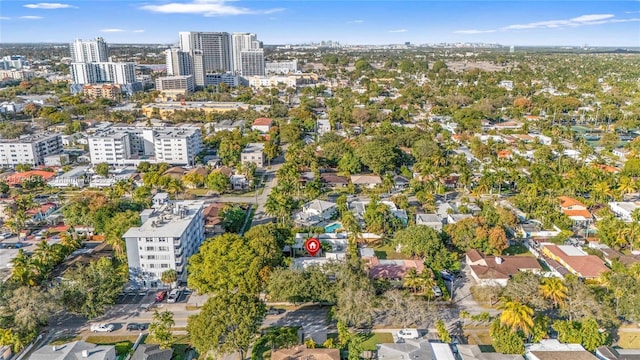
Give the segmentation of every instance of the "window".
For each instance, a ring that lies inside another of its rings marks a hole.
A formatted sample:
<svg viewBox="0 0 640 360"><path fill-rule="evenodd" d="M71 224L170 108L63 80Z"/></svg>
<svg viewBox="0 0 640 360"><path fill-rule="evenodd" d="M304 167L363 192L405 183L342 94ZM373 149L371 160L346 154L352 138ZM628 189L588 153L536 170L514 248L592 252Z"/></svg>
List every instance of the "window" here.
<svg viewBox="0 0 640 360"><path fill-rule="evenodd" d="M146 251L155 251L155 247L151 247L153 246L149 247L149 245L147 248L146 246Z"/></svg>
<svg viewBox="0 0 640 360"><path fill-rule="evenodd" d="M166 268L164 269L169 268L169 264L160 264L161 269L162 268Z"/></svg>
<svg viewBox="0 0 640 360"><path fill-rule="evenodd" d="M159 246L158 249L158 251L169 251L169 247L165 246Z"/></svg>

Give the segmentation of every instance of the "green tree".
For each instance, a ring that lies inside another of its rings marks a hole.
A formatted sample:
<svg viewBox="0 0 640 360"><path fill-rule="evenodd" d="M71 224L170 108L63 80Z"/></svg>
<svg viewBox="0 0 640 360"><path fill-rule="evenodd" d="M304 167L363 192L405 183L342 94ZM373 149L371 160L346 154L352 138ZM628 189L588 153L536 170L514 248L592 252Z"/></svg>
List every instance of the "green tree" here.
<svg viewBox="0 0 640 360"><path fill-rule="evenodd" d="M397 231L393 239L395 244L400 247L400 251L407 256L417 256L424 259L425 265L437 271L445 269L457 269L458 265L457 256L446 248L439 234L433 229L429 227L420 225L410 225L407 228Z"/></svg>
<svg viewBox="0 0 640 360"><path fill-rule="evenodd" d="M165 271L161 274L161 282L166 285L172 287L172 284L176 283L176 282L178 278L177 273L174 269L170 269Z"/></svg>
<svg viewBox="0 0 640 360"><path fill-rule="evenodd" d="M83 315L91 319L103 315L107 307L114 304L118 295L122 290L126 277L109 258L102 258L83 267L81 266L68 270L64 275L66 281L62 283L63 303L67 311L76 314Z"/></svg>
<svg viewBox="0 0 640 360"><path fill-rule="evenodd" d="M544 297L552 301L555 307L562 305L564 301L567 297L567 287L563 283L561 279L553 277L555 278L544 278L541 280L540 291Z"/></svg>
<svg viewBox="0 0 640 360"><path fill-rule="evenodd" d="M219 171L213 171L207 176L206 183L207 188L221 193L226 191L230 185L230 179L226 175Z"/></svg>
<svg viewBox="0 0 640 360"><path fill-rule="evenodd" d="M149 326L149 335L153 338L159 343L161 348L165 349L170 348L171 344L173 340L173 335L171 329L175 324L174 318L174 314L168 310L160 312L156 309L153 315L153 319Z"/></svg>
<svg viewBox="0 0 640 360"><path fill-rule="evenodd" d="M352 151L346 151L339 161L338 166L339 171L351 174L358 174L361 170L362 166L358 157L354 155Z"/></svg>
<svg viewBox="0 0 640 360"><path fill-rule="evenodd" d="M436 322L435 327L436 325L436 330L441 341L445 343L449 343L452 341L449 332L446 327L446 325L443 320L442 321L441 319Z"/></svg>
<svg viewBox="0 0 640 360"><path fill-rule="evenodd" d="M280 147L272 140L270 140L265 143L264 151L265 157L268 161L268 164L271 165L271 161L279 156L280 152Z"/></svg>
<svg viewBox="0 0 640 360"><path fill-rule="evenodd" d="M222 226L226 232L240 233L241 231L247 216L247 213L238 205L227 205L220 211L220 216L222 219Z"/></svg>
<svg viewBox="0 0 640 360"><path fill-rule="evenodd" d="M106 178L109 174L109 164L105 162L101 163L99 163L94 166L94 171L99 175Z"/></svg>
<svg viewBox="0 0 640 360"><path fill-rule="evenodd" d="M246 239L236 234L226 233L214 239L207 239L200 248L200 251L189 259L189 268L188 281L189 287L202 294L211 293L218 295L223 293L230 292L257 294L260 289L261 283L259 276L261 268L261 259L257 258L254 249L248 246Z"/></svg>
<svg viewBox="0 0 640 360"><path fill-rule="evenodd" d="M200 354L205 354L212 351L220 355L231 353L236 351L240 352L240 358L243 359L249 347L253 341L260 327L262 319L265 313L265 305L257 296L240 293L230 293L224 292L208 299L198 315L190 316L187 325L187 330L194 345Z"/></svg>
<svg viewBox="0 0 640 360"><path fill-rule="evenodd" d="M496 319L491 325L490 334L494 348L498 352L508 354L517 354L524 355L525 352L524 341L523 337L517 332L512 331L512 327L503 325L499 319Z"/></svg>
<svg viewBox="0 0 640 360"><path fill-rule="evenodd" d="M534 310L524 304L514 300L503 299L498 307L502 312L499 318L501 324L510 328L515 332L519 330L523 332L525 335L529 335L534 326L533 319Z"/></svg>

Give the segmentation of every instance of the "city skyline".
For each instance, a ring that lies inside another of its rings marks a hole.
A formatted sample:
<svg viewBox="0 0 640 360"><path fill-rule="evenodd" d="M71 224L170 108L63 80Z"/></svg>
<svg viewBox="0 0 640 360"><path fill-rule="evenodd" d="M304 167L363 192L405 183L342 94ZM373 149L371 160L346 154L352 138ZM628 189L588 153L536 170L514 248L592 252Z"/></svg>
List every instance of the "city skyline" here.
<svg viewBox="0 0 640 360"><path fill-rule="evenodd" d="M291 44L332 40L347 44L366 44L377 45L410 42L416 44L450 42L495 43L520 46L574 46L586 44L593 46L640 46L640 1L477 1L337 1L268 1L176 0L139 2L75 1L53 2L14 1L2 1L0 8L0 42L70 42L77 38L87 39L103 36L108 43L177 43L180 31L215 31L256 33L265 44Z"/></svg>

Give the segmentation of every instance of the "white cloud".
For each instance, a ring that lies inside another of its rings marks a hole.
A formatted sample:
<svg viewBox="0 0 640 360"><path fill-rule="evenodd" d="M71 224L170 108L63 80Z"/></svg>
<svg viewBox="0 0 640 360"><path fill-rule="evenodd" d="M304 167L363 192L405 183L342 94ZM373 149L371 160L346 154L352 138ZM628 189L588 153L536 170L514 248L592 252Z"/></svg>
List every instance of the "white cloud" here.
<svg viewBox="0 0 640 360"><path fill-rule="evenodd" d="M454 33L459 34L466 34L471 35L475 34L492 33L496 31L497 30L480 30L473 29L469 30L460 30L454 31Z"/></svg>
<svg viewBox="0 0 640 360"><path fill-rule="evenodd" d="M347 24L360 24L364 23L364 20L354 20L350 21L347 21Z"/></svg>
<svg viewBox="0 0 640 360"><path fill-rule="evenodd" d="M539 29L547 29L573 27L577 27L589 25L607 24L605 23L613 22L615 15L611 14L588 14L565 20L551 20L535 22L523 24L515 24L504 27L503 30Z"/></svg>
<svg viewBox="0 0 640 360"><path fill-rule="evenodd" d="M43 17L41 16L33 16L27 15L29 16L21 16L20 19L25 19L32 20L43 19Z"/></svg>
<svg viewBox="0 0 640 360"><path fill-rule="evenodd" d="M24 7L32 9L59 9L70 8L74 8L74 6L68 4L56 3L37 3L35 4L28 4L24 5Z"/></svg>
<svg viewBox="0 0 640 360"><path fill-rule="evenodd" d="M10 17L0 16L0 20L10 20L11 18Z"/></svg>
<svg viewBox="0 0 640 360"><path fill-rule="evenodd" d="M103 29L99 31L101 32L106 33L113 33L122 32L126 32L126 30L117 28L111 28L107 29Z"/></svg>
<svg viewBox="0 0 640 360"><path fill-rule="evenodd" d="M406 29L397 29L393 30L389 30L388 32L393 33L401 33L408 32L408 30Z"/></svg>
<svg viewBox="0 0 640 360"><path fill-rule="evenodd" d="M131 32L136 33L143 33L146 31L143 29L136 29L138 30L134 30Z"/></svg>
<svg viewBox="0 0 640 360"><path fill-rule="evenodd" d="M158 5L144 5L140 9L161 13L188 14L201 14L205 16L247 15L256 14L271 14L285 10L283 8L278 8L263 10L256 10L227 4L228 0L194 0L189 3L169 3Z"/></svg>
<svg viewBox="0 0 640 360"><path fill-rule="evenodd" d="M629 14L639 14L640 12L640 11L627 11L624 13Z"/></svg>

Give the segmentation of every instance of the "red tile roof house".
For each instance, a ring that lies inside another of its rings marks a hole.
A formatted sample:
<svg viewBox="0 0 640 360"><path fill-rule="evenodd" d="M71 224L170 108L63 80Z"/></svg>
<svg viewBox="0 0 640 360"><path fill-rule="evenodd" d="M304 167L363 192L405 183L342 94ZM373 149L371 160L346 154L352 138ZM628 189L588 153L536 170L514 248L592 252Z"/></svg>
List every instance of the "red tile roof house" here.
<svg viewBox="0 0 640 360"><path fill-rule="evenodd" d="M561 203L560 205L562 212L575 222L586 222L591 221L592 217L591 213L583 203L573 198L566 196L560 196L559 199Z"/></svg>
<svg viewBox="0 0 640 360"><path fill-rule="evenodd" d="M588 254L579 248L571 245L558 245L551 243L541 243L541 250L544 255L559 263L570 272L577 276L587 279L596 279L609 269L604 263L604 261L597 256Z"/></svg>
<svg viewBox="0 0 640 360"><path fill-rule="evenodd" d="M373 255L373 251L365 252L361 250L361 255L369 271L369 276L374 279L384 279L392 281L402 281L410 269L416 269L417 274L421 274L425 269L423 260L412 260L408 259L404 260L380 260L377 256Z"/></svg>
<svg viewBox="0 0 640 360"><path fill-rule="evenodd" d="M268 134L270 130L274 123L272 119L262 117L264 118L257 118L252 124L251 128L252 130L256 130L263 134Z"/></svg>
<svg viewBox="0 0 640 360"><path fill-rule="evenodd" d="M46 203L36 207L29 210L25 213L31 217L29 220L30 222L37 223L44 220L59 207L54 203Z"/></svg>
<svg viewBox="0 0 640 360"><path fill-rule="evenodd" d="M514 275L521 271L541 272L542 268L536 258L527 256L488 256L474 249L466 252L466 260L467 264L470 268L472 276L479 285L484 286L493 286L498 285L503 287L507 285L509 279Z"/></svg>
<svg viewBox="0 0 640 360"><path fill-rule="evenodd" d="M36 177L42 177L44 181L48 181L52 179L56 174L52 172L45 171L39 170L32 170L28 171L19 173L15 173L6 177L5 180L9 186L13 186L31 178Z"/></svg>

